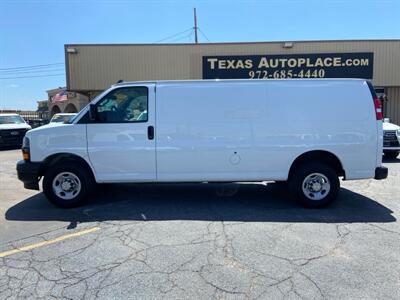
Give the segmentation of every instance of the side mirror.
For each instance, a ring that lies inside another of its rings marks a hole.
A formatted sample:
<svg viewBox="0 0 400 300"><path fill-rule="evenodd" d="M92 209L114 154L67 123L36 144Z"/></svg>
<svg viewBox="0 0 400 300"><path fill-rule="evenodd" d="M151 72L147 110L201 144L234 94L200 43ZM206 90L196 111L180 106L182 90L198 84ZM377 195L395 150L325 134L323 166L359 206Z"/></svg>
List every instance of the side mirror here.
<svg viewBox="0 0 400 300"><path fill-rule="evenodd" d="M91 121L96 121L97 119L97 113L96 106L94 104L90 104L89 107L89 117Z"/></svg>
<svg viewBox="0 0 400 300"><path fill-rule="evenodd" d="M390 119L388 118L384 118L383 122L388 123L390 123Z"/></svg>

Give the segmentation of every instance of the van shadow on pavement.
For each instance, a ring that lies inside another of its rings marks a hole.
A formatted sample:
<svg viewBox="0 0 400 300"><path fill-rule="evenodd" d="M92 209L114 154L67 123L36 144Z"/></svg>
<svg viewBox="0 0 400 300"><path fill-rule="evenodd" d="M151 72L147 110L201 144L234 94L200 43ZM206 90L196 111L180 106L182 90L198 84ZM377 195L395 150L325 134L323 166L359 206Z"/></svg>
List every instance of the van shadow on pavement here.
<svg viewBox="0 0 400 300"><path fill-rule="evenodd" d="M71 222L70 228L74 228L74 224L93 221L110 221L114 220L133 221L195 220L206 221L276 222L338 223L369 222L392 222L396 221L390 209L369 198L346 189L342 188L338 198L331 206L323 209L305 209L290 200L284 188L274 183L269 183L265 185L257 184L135 184L125 185L121 184L100 186L97 196L93 197L86 206L72 209L62 209L52 206L41 193L26 199L7 210L6 215L6 220L31 221L64 221Z"/></svg>

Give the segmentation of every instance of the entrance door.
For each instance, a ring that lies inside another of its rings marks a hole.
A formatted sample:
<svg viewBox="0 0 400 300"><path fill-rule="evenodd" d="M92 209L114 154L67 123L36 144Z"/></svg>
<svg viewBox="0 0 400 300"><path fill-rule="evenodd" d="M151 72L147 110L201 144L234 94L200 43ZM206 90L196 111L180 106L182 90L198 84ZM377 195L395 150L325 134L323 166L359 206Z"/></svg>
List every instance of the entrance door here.
<svg viewBox="0 0 400 300"><path fill-rule="evenodd" d="M119 182L152 181L156 181L156 159L154 134L155 116L155 101L154 84L148 84L140 86L118 87L111 91L99 101L95 104L96 120L87 124L88 154L99 182Z"/></svg>

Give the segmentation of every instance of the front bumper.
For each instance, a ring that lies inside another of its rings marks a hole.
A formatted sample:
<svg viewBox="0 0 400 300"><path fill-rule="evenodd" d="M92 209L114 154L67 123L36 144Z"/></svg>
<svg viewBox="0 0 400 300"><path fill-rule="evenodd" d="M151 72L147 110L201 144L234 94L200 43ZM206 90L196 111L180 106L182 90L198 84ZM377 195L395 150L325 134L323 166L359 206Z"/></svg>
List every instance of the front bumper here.
<svg viewBox="0 0 400 300"><path fill-rule="evenodd" d="M9 139L7 139L0 137L0 148L13 147L20 147L22 145L23 137L24 136L20 136L15 138Z"/></svg>
<svg viewBox="0 0 400 300"><path fill-rule="evenodd" d="M21 146L22 144L23 139L28 129L22 128L24 129L4 129L0 130L0 148L5 147L10 147Z"/></svg>
<svg viewBox="0 0 400 300"><path fill-rule="evenodd" d="M22 160L17 162L16 170L17 168L18 179L24 183L24 187L27 189L39 190L39 181L40 177L39 172L41 167L41 163L31 162L30 162Z"/></svg>
<svg viewBox="0 0 400 300"><path fill-rule="evenodd" d="M388 174L388 168L381 166L382 167L377 167L375 170L375 175L374 179L378 180L385 179L387 178Z"/></svg>

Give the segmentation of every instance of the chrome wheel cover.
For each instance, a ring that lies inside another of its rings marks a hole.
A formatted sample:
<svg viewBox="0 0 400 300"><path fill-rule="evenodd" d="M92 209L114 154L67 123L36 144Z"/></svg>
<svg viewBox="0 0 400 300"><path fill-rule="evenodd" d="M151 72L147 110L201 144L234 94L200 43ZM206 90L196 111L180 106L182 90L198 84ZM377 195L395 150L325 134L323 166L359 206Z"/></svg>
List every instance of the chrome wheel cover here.
<svg viewBox="0 0 400 300"><path fill-rule="evenodd" d="M304 194L308 199L317 201L322 200L329 194L330 190L330 183L328 178L324 175L320 173L312 173L307 176L303 181L302 186L302 190Z"/></svg>
<svg viewBox="0 0 400 300"><path fill-rule="evenodd" d="M53 192L54 192L56 196L64 200L71 200L73 199L80 193L81 189L81 182L78 177L74 174L70 172L60 172L54 179L52 185Z"/></svg>

